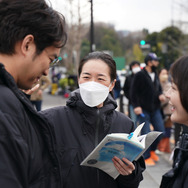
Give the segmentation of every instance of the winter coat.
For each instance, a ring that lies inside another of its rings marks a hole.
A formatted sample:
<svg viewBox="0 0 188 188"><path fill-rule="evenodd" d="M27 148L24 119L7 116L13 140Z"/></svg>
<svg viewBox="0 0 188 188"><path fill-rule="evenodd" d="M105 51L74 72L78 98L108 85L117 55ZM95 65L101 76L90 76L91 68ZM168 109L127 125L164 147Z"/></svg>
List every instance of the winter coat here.
<svg viewBox="0 0 188 188"><path fill-rule="evenodd" d="M17 86L12 76L7 72L2 64L0 64L0 187L3 188L58 188L62 187L60 184L60 168L57 156L55 152L55 139L54 132L51 125L46 121L34 110L29 100L23 92L17 88Z"/></svg>
<svg viewBox="0 0 188 188"><path fill-rule="evenodd" d="M109 95L105 102L103 107L98 109L97 107L91 108L85 105L81 99L79 92L77 89L72 95L68 101L67 106L61 107L56 107L52 109L45 110L43 113L49 121L54 124L57 136L58 141L57 142L59 149L60 155L60 159L62 170L63 188L105 188L103 187L112 188L125 188L138 188L139 182L143 179L142 174L145 168L145 164L142 156L138 161L134 162L136 169L131 175L127 176L118 175L120 176L115 180L111 177L102 171L98 169L84 166L80 166L80 164L88 155L108 133L128 133L132 132L134 126L132 122L128 117L114 109L117 107L115 100Z"/></svg>
<svg viewBox="0 0 188 188"><path fill-rule="evenodd" d="M165 174L163 175L161 183L160 188L187 188L188 186L188 133L183 133L180 138L180 142L174 152L173 165L172 169Z"/></svg>
<svg viewBox="0 0 188 188"><path fill-rule="evenodd" d="M151 78L145 68L136 74L135 75L132 83L131 92L131 98L132 104L134 108L139 107L140 107L144 110L149 111L147 112L152 112L158 109L160 109L160 104L159 95L163 94L162 93L162 89L160 84L159 79L156 73L155 74L155 79L153 83L151 79Z"/></svg>
<svg viewBox="0 0 188 188"><path fill-rule="evenodd" d="M123 87L124 94L129 101L129 104L132 104L130 94L132 83L134 76L133 72L131 75L127 76Z"/></svg>

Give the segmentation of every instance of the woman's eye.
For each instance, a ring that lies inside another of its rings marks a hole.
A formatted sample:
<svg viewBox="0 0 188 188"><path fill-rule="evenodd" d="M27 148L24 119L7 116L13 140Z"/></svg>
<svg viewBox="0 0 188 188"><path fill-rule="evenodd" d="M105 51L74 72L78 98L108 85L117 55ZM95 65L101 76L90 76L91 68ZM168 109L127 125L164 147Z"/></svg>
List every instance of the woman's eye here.
<svg viewBox="0 0 188 188"><path fill-rule="evenodd" d="M175 91L176 91L176 87L172 85L171 84L171 89Z"/></svg>
<svg viewBox="0 0 188 188"><path fill-rule="evenodd" d="M105 80L102 78L98 78L98 80L103 81Z"/></svg>
<svg viewBox="0 0 188 188"><path fill-rule="evenodd" d="M85 79L89 79L89 77L85 76L86 77L82 77Z"/></svg>

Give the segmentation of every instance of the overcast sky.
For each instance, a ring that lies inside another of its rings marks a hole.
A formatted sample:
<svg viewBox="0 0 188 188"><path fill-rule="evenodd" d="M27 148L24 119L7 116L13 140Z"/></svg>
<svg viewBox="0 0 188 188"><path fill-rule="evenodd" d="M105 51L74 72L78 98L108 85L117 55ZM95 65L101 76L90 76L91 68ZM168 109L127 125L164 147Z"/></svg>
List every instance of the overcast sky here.
<svg viewBox="0 0 188 188"><path fill-rule="evenodd" d="M93 8L94 22L102 21L108 23L113 24L117 30L128 30L132 31L141 30L145 28L149 30L149 32L160 31L164 28L172 24L172 20L177 21L181 20L182 21L188 21L188 13L183 8L182 4L188 2L187 0L93 0ZM83 22L90 22L90 5L89 0L77 0L73 0L73 7L76 7L76 4L80 1L82 8ZM71 19L67 16L68 4L66 0L49 0L52 2L52 6L56 9L61 12L65 15L66 19ZM186 24L187 29L188 28L188 24ZM188 6L188 4L185 5Z"/></svg>

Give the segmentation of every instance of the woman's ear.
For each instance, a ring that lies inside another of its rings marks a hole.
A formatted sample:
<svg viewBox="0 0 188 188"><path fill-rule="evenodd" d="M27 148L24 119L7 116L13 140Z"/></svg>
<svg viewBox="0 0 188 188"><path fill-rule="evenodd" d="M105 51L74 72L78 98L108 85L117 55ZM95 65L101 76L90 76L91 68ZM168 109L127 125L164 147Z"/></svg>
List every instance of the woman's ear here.
<svg viewBox="0 0 188 188"><path fill-rule="evenodd" d="M113 83L112 81L109 89L109 91L112 91L115 85L116 79L114 79Z"/></svg>

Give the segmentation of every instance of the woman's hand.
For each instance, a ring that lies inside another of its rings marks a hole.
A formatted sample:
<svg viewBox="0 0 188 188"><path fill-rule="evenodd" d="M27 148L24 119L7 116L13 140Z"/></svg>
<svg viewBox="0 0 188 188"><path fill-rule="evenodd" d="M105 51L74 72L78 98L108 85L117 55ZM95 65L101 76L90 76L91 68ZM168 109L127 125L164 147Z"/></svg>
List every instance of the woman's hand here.
<svg viewBox="0 0 188 188"><path fill-rule="evenodd" d="M135 169L135 167L133 163L128 160L129 159L123 158L122 160L115 156L115 158L114 156L112 160L114 164L114 165L119 173L122 175L128 175L132 174L132 173Z"/></svg>

